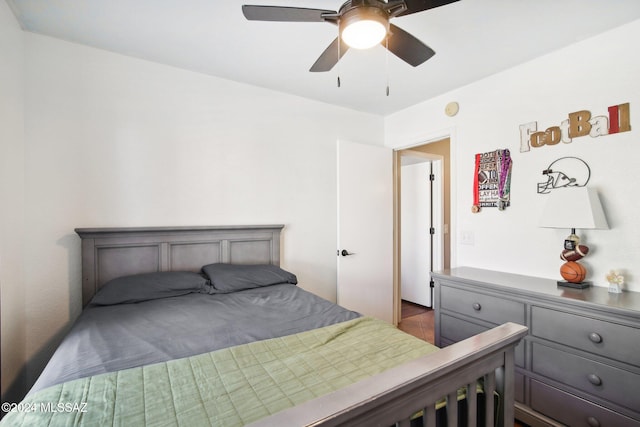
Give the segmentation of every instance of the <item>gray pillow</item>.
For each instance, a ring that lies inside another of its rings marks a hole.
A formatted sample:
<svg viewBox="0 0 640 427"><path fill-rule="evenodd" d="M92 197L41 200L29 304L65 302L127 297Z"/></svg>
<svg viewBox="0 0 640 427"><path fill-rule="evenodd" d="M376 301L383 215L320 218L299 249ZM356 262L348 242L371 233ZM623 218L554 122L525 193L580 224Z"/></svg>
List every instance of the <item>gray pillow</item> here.
<svg viewBox="0 0 640 427"><path fill-rule="evenodd" d="M209 279L213 288L213 293L227 293L284 283L297 284L297 279L295 275L271 264L251 265L235 265L229 264L217 263L207 265L202 268L202 271Z"/></svg>
<svg viewBox="0 0 640 427"><path fill-rule="evenodd" d="M176 271L174 272L157 272L125 276L111 280L103 285L91 301L95 305L110 305L134 303L156 299L183 295L196 292L209 294L210 288L209 280L201 274L193 272Z"/></svg>

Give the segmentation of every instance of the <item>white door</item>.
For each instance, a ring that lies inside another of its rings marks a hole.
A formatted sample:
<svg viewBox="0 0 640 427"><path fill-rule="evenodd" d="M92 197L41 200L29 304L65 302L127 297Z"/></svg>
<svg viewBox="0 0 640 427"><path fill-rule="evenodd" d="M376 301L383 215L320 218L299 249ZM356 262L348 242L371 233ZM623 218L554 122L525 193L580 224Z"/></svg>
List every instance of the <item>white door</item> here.
<svg viewBox="0 0 640 427"><path fill-rule="evenodd" d="M431 226L432 222L431 205L431 161L419 158L417 163L406 164L401 166L401 260L401 299L425 306L431 307L431 290L430 286L432 258L431 247L432 243ZM403 157L403 162L407 159Z"/></svg>
<svg viewBox="0 0 640 427"><path fill-rule="evenodd" d="M346 308L393 323L393 183L392 150L384 147L342 141L337 142L338 221L337 302Z"/></svg>
<svg viewBox="0 0 640 427"><path fill-rule="evenodd" d="M402 299L426 306L432 306L431 271L438 271L444 269L444 210L443 161L441 157L422 153L418 156L404 153L401 158L400 201L400 271L400 287ZM431 182L430 174L433 178Z"/></svg>

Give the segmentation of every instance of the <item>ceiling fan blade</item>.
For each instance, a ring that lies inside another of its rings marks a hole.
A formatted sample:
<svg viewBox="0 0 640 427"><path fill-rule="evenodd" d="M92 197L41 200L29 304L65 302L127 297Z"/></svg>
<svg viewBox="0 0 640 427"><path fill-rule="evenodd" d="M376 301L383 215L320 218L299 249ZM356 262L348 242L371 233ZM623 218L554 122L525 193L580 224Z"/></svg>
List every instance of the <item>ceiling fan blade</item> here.
<svg viewBox="0 0 640 427"><path fill-rule="evenodd" d="M421 64L432 57L436 52L427 46L415 37L404 30L390 23L390 36L388 39L388 50L402 60L415 67ZM385 45L383 40L383 45Z"/></svg>
<svg viewBox="0 0 640 427"><path fill-rule="evenodd" d="M316 61L310 69L309 71L314 72L324 72L329 71L336 65L339 60L349 48L347 44L342 41L340 37L337 37L325 50ZM340 51L338 57L338 43L340 43Z"/></svg>
<svg viewBox="0 0 640 427"><path fill-rule="evenodd" d="M336 11L316 9L289 7L269 6L250 5L243 5L242 10L245 17L249 20L265 21L308 22L325 22L323 15L335 15Z"/></svg>
<svg viewBox="0 0 640 427"><path fill-rule="evenodd" d="M398 16L402 16L419 12L453 3L460 0L404 0L407 7L407 10L397 15Z"/></svg>

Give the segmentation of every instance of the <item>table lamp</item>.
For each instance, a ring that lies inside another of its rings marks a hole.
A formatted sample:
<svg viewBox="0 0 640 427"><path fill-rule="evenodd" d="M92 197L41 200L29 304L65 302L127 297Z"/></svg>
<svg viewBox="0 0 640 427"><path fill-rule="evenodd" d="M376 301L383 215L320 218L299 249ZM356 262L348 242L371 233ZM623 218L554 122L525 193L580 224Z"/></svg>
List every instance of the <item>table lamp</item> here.
<svg viewBox="0 0 640 427"><path fill-rule="evenodd" d="M609 229L608 224L596 190L596 188L584 187L569 187L554 189L547 197L547 201L543 211L539 226L547 228L564 228L571 229L571 234L564 240L564 247L559 258L566 261L560 268L561 275L565 280L559 281L557 285L581 289L591 286L591 282L584 281L587 271L583 264L579 263L580 259L587 255L589 249L586 245L580 244L580 240L576 233L576 229Z"/></svg>

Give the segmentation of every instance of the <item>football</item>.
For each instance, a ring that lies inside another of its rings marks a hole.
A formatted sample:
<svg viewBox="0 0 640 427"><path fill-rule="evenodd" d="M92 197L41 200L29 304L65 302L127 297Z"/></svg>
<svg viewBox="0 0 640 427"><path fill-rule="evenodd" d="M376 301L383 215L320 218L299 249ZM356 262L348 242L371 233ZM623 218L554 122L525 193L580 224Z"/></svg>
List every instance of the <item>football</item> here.
<svg viewBox="0 0 640 427"><path fill-rule="evenodd" d="M560 256L561 259L565 261L575 261L579 260L588 254L589 248L585 245L579 245L573 250L563 250Z"/></svg>

